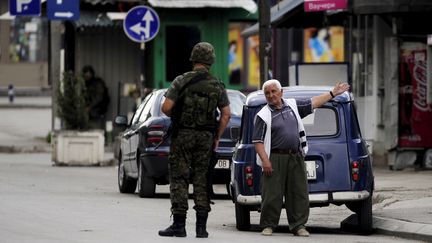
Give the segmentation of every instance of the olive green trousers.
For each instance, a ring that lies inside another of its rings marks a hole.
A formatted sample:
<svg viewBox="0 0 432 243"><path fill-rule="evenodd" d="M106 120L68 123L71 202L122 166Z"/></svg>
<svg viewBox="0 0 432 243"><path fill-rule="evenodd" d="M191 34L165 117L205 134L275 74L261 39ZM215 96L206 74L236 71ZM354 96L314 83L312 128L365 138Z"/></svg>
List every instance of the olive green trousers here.
<svg viewBox="0 0 432 243"><path fill-rule="evenodd" d="M309 203L308 186L306 174L306 170L303 156L299 154L278 154L272 153L270 156L273 172L270 176L262 175L261 180L262 202L261 209L260 226L263 228L270 227L275 229L278 225L284 200L285 198L285 207L289 224L290 231L294 231L304 226L308 220L309 214Z"/></svg>

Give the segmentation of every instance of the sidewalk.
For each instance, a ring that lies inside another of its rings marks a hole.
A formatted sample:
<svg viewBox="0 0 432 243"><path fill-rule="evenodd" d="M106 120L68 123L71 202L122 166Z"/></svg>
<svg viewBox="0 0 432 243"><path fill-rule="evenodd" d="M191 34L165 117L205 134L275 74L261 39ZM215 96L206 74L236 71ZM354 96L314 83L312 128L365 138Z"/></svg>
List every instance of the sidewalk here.
<svg viewBox="0 0 432 243"><path fill-rule="evenodd" d="M8 97L0 96L0 111L2 115L2 119L0 119L0 153L35 153L46 152L51 153L52 149L51 144L46 141L51 131L52 116L51 97L49 96L28 96L16 97L13 103L9 103ZM114 156L111 148L107 147L105 149L104 159L101 165L111 165L113 162Z"/></svg>
<svg viewBox="0 0 432 243"><path fill-rule="evenodd" d="M11 153L22 152L48 152L52 150L46 139L51 129L51 115L52 111L51 104L51 97L45 96L37 96L31 97L27 96L19 97L15 97L14 103L9 103L8 97L2 96L0 98L0 110L2 119L0 119L0 152L7 152Z"/></svg>
<svg viewBox="0 0 432 243"><path fill-rule="evenodd" d="M416 171L412 168L408 168L402 171L391 171L383 167L378 167L374 169L376 187L374 192L373 209L374 226L379 233L393 235L407 238L432 242L432 170L426 171Z"/></svg>
<svg viewBox="0 0 432 243"><path fill-rule="evenodd" d="M0 96L0 109L7 109L22 108L37 109L35 108L46 109L51 109L51 96L40 96L34 97L30 96L19 96L14 98L14 102L10 104L8 97L6 96Z"/></svg>
<svg viewBox="0 0 432 243"><path fill-rule="evenodd" d="M373 212L374 226L378 233L393 235L407 238L432 242L432 170L426 171L416 171L412 168L407 168L401 171L391 171L386 167L375 166L374 170L375 180L375 189L373 197ZM51 130L51 97L18 97L13 105L8 104L7 97L0 97L0 111L2 115L2 119L0 119L0 153L37 152L51 152L51 145L46 142L45 138ZM108 151L105 154L105 160L113 159L113 153Z"/></svg>

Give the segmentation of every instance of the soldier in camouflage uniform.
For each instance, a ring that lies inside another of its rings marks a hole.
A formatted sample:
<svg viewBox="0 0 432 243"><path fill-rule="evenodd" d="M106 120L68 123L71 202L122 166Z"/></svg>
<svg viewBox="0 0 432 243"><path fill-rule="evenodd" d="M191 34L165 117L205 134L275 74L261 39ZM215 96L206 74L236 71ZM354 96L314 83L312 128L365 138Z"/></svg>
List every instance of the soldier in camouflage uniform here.
<svg viewBox="0 0 432 243"><path fill-rule="evenodd" d="M230 118L229 100L223 83L209 74L210 66L214 63L215 53L212 45L203 41L195 45L191 53L190 59L193 64L193 70L177 77L165 95L166 98L162 106L162 111L171 118L173 125L173 131L169 159L171 211L174 217L174 223L166 229L158 231L160 236L186 237L185 223L188 206L188 189L189 183L193 183L193 196L196 213L196 238L207 238L206 224L209 210L211 210L207 193L207 182L206 175L212 150L217 148L221 136ZM219 122L216 120L218 107L222 113Z"/></svg>

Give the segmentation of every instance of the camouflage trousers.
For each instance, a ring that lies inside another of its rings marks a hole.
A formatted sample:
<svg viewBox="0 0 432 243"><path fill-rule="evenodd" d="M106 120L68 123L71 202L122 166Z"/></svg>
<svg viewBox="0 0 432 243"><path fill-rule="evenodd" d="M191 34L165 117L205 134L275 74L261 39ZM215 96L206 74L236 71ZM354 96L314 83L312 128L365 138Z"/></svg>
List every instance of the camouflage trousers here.
<svg viewBox="0 0 432 243"><path fill-rule="evenodd" d="M186 214L188 207L188 191L189 183L193 184L193 192L194 208L197 213L206 213L211 210L207 194L207 181L206 174L207 172L213 144L213 133L206 131L200 131L185 129L181 129L176 138L172 140L169 158L170 200L171 198L171 210L173 214Z"/></svg>

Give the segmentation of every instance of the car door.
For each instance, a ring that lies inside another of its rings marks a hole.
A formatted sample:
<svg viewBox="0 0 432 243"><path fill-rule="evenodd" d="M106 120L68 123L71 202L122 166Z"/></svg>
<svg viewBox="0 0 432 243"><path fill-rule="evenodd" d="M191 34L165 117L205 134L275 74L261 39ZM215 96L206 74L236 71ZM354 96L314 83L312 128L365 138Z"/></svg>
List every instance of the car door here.
<svg viewBox="0 0 432 243"><path fill-rule="evenodd" d="M324 192L343 191L350 190L351 186L350 180L348 152L343 110L340 104L335 107L329 106L325 106L316 109L314 113L302 119L308 138L309 150L305 158L309 188L309 192Z"/></svg>
<svg viewBox="0 0 432 243"><path fill-rule="evenodd" d="M132 170L134 171L138 171L137 163L139 154L138 155L138 150L140 139L140 129L146 129L144 128L143 127L143 123L149 119L151 115L151 111L155 103L156 97L157 99L157 94L156 92L152 92L147 96L146 97L143 103L144 105L142 110L137 120L131 127L131 132L132 134L130 138L130 146L131 150L130 152L131 158L130 156L131 161L135 162L136 163L131 163Z"/></svg>
<svg viewBox="0 0 432 243"><path fill-rule="evenodd" d="M144 100L133 115L130 125L127 130L123 133L122 144L122 148L124 159L123 158L125 168L130 174L134 174L136 178L137 174L136 160L136 147L134 141L138 135L137 133L139 125L139 119L144 110L146 105L152 94L149 94Z"/></svg>

